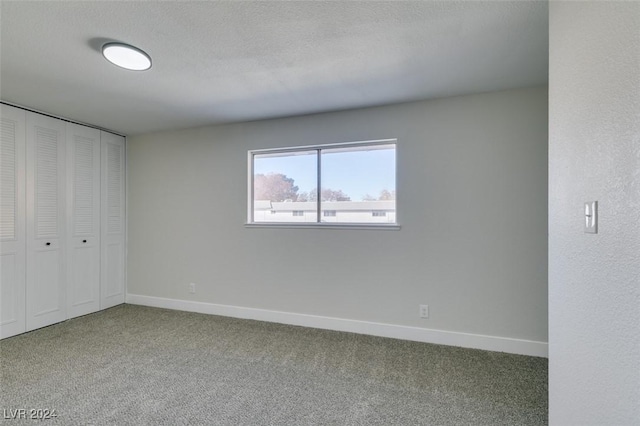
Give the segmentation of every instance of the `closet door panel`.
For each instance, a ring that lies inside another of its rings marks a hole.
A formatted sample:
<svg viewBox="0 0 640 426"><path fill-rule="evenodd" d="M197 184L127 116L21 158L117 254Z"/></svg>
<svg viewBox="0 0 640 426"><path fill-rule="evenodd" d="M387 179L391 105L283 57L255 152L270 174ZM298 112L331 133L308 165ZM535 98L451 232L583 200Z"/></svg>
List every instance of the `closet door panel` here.
<svg viewBox="0 0 640 426"><path fill-rule="evenodd" d="M122 255L124 248L122 242L110 242L105 245L105 269L104 273L105 281L105 298L107 302L105 307L109 306L109 302L110 300L113 304L124 303L123 283L124 271L123 257Z"/></svg>
<svg viewBox="0 0 640 426"><path fill-rule="evenodd" d="M46 243L41 243L39 247L33 248L32 258L34 262L30 266L30 272L32 272L32 279L31 296L28 301L31 314L35 317L35 321L38 325L31 327L36 328L67 319L64 315L64 300L60 296L64 294L64 288L62 278L62 263L60 246L56 241L52 241L47 247ZM50 322L44 320L47 316L56 318ZM37 321L44 321L42 324Z"/></svg>
<svg viewBox="0 0 640 426"><path fill-rule="evenodd" d="M0 105L0 338L9 337L26 331L25 293L26 254L25 207L25 154L25 134L26 114L24 110L5 105Z"/></svg>
<svg viewBox="0 0 640 426"><path fill-rule="evenodd" d="M33 113L27 111L26 141L27 209L27 256L26 295L27 331L66 320L65 247L65 123L60 120Z"/></svg>
<svg viewBox="0 0 640 426"><path fill-rule="evenodd" d="M67 123L67 211L70 219L68 229L67 283L68 317L70 318L98 311L100 306L100 131L84 126Z"/></svg>
<svg viewBox="0 0 640 426"><path fill-rule="evenodd" d="M102 185L101 197L102 201L101 252L101 309L124 303L125 299L125 229L126 225L125 218L125 141L123 137L101 131L102 157L101 179Z"/></svg>

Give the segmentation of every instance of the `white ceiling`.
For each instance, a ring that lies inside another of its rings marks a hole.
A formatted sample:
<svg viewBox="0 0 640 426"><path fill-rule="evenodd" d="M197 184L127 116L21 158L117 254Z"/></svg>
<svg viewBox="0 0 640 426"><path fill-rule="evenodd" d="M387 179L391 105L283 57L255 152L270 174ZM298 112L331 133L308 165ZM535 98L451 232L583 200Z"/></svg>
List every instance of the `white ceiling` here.
<svg viewBox="0 0 640 426"><path fill-rule="evenodd" d="M149 132L227 122L289 116L545 84L548 76L548 5L546 1L422 1L414 2L332 1L296 2L237 1L183 2L130 1L126 2L96 1L11 2L0 1L0 99L132 135ZM130 43L146 51L153 59L153 68L145 73L122 70L105 61L99 52L101 45L109 40Z"/></svg>

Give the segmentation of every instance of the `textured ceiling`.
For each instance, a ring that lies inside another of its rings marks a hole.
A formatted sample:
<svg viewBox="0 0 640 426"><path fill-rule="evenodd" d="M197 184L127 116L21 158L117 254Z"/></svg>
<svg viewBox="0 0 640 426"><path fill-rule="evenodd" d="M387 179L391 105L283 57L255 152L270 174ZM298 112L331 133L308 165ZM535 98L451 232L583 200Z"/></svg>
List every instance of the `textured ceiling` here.
<svg viewBox="0 0 640 426"><path fill-rule="evenodd" d="M210 124L306 114L543 84L547 82L548 54L548 5L546 1L451 1L385 2L359 1L273 2L255 1L167 2L55 1L51 2L7 1L0 2L0 96L3 100L111 129L129 135ZM109 40L130 43L146 51L153 59L153 68L146 72L125 71L106 62L99 52L101 45Z"/></svg>

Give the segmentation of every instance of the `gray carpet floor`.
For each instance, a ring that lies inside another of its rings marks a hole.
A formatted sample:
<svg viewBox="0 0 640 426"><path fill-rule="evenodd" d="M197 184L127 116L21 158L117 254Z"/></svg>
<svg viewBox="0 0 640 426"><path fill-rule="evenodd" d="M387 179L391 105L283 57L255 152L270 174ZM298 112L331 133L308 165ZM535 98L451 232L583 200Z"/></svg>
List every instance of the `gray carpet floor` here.
<svg viewBox="0 0 640 426"><path fill-rule="evenodd" d="M0 341L0 423L19 424L24 422L4 418L14 409L54 409L58 417L37 423L49 425L146 425L541 425L547 423L548 394L547 389L548 364L546 359L404 341L345 333L129 305L122 305L110 309Z"/></svg>

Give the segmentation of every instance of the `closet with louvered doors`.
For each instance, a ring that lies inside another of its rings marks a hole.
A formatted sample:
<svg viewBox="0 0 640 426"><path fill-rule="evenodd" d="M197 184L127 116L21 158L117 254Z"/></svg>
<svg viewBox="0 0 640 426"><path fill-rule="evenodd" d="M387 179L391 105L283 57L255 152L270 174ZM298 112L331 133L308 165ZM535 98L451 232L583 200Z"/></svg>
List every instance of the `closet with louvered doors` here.
<svg viewBox="0 0 640 426"><path fill-rule="evenodd" d="M0 339L24 332L26 328L25 296L26 292L26 213L25 207L26 197L25 165L26 147L26 111L0 104Z"/></svg>
<svg viewBox="0 0 640 426"><path fill-rule="evenodd" d="M101 201L101 308L102 310L125 302L125 244L126 240L125 235L126 224L125 217L125 138L106 132L101 132Z"/></svg>
<svg viewBox="0 0 640 426"><path fill-rule="evenodd" d="M68 317L72 318L100 310L100 204L100 130L67 122L67 209L70 225L67 231L68 252L67 257L67 301Z"/></svg>
<svg viewBox="0 0 640 426"><path fill-rule="evenodd" d="M7 105L1 103L0 116L0 176L1 180L0 211L0 339L124 303L125 293L125 184L124 137Z"/></svg>
<svg viewBox="0 0 640 426"><path fill-rule="evenodd" d="M27 111L26 116L26 295L26 323L27 331L62 321L67 318L66 301L65 259L66 227L65 190L66 170L65 165L66 125L64 121Z"/></svg>

